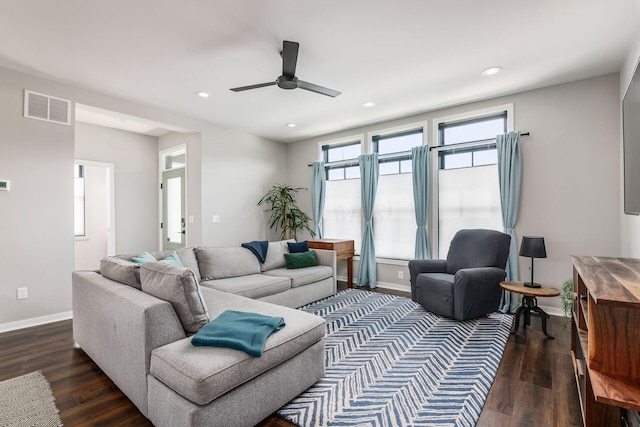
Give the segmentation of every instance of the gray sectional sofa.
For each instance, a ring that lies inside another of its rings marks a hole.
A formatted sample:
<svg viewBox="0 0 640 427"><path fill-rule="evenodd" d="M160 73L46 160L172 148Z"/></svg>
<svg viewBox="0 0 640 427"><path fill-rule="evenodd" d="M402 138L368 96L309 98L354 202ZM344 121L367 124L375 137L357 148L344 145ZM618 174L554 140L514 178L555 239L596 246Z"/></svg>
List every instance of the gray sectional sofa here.
<svg viewBox="0 0 640 427"><path fill-rule="evenodd" d="M101 264L101 272L77 271L72 274L74 339L81 347L155 426L251 426L268 416L324 376L324 319L291 308L336 294L335 251L315 250L319 265L292 270L286 268L283 255L286 251L286 242L270 242L267 258L262 265L249 250L240 247L220 248L185 248L176 252L186 268L161 266L157 263L131 266L129 255L107 258ZM226 310L245 311L284 318L286 326L268 338L262 356L257 358L240 351L227 348L192 346L182 310L173 302L159 298L148 281L156 274L166 274L169 283L178 283L179 298L186 297L186 304L203 303L208 319L214 319ZM151 253L158 260L165 258L170 252ZM181 287L190 285L190 292L183 292Z"/></svg>

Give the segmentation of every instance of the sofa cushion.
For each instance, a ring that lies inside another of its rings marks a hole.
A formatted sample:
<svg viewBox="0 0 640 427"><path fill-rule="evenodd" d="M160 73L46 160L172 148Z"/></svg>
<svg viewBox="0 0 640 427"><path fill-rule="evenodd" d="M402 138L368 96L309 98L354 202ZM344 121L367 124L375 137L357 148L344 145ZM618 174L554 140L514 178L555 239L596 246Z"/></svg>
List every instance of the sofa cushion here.
<svg viewBox="0 0 640 427"><path fill-rule="evenodd" d="M320 265L318 266L309 267L298 269L291 269L283 268L271 270L263 273L263 275L267 275L277 277L285 277L291 279L291 287L294 288L310 284L332 276L333 272L332 268L327 266Z"/></svg>
<svg viewBox="0 0 640 427"><path fill-rule="evenodd" d="M275 277L264 274L253 274L245 276L205 281L201 282L201 286L250 298L260 298L265 296L283 292L291 288L291 281L285 276Z"/></svg>
<svg viewBox="0 0 640 427"><path fill-rule="evenodd" d="M124 260L117 257L103 257L100 262L100 274L105 277L114 281L129 285L137 289L141 289L140 270L140 265L127 260Z"/></svg>
<svg viewBox="0 0 640 427"><path fill-rule="evenodd" d="M285 259L286 263L288 269L296 269L314 266L318 266L318 261L314 250L309 250L309 251L297 253L284 254Z"/></svg>
<svg viewBox="0 0 640 427"><path fill-rule="evenodd" d="M226 247L222 248L206 247L197 247L195 251L201 276L201 280L208 280L242 276L260 273L260 264L257 258L248 249L241 247Z"/></svg>
<svg viewBox="0 0 640 427"><path fill-rule="evenodd" d="M189 337L155 349L151 356L150 374L187 399L199 405L206 405L216 398L289 359L321 340L325 333L325 321L320 317L292 309L205 288L202 292L205 299L212 310L211 316L216 317L226 309L251 312L284 318L286 326L268 338L262 356L257 358L240 351L226 348L206 347L196 347L191 344Z"/></svg>
<svg viewBox="0 0 640 427"><path fill-rule="evenodd" d="M289 253L287 242L295 242L295 240L291 239L287 240L273 242L269 242L269 245L266 258L264 263L260 267L263 272L277 268L281 268L286 266L286 261L284 257L284 253Z"/></svg>
<svg viewBox="0 0 640 427"><path fill-rule="evenodd" d="M200 293L198 284L193 271L185 267L179 267L160 262L147 262L140 267L140 271L142 291L158 298L169 302L173 307L183 327L187 333L195 333L210 320L208 314L207 308Z"/></svg>

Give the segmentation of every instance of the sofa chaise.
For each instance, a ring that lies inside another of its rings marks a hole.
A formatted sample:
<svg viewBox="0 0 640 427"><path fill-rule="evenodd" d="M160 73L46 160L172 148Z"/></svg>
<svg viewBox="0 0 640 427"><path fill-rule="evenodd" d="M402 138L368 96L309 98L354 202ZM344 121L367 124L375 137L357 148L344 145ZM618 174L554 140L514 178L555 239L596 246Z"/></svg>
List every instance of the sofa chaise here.
<svg viewBox="0 0 640 427"><path fill-rule="evenodd" d="M336 293L335 251L315 250L319 265L292 270L280 259L286 251L286 242L270 242L267 258L261 265L252 253L243 248L184 248L176 252L185 268L162 266L160 261L136 266L129 265L129 254L104 259L100 271L77 271L72 274L74 322L74 339L85 352L114 382L155 426L254 426L324 376L324 347L325 323L323 318L292 309ZM156 286L159 273L187 288L189 280L193 283L188 299L201 301L210 320L228 309L284 318L286 326L268 338L261 357L253 357L243 352L226 348L192 346L191 339L194 329L186 330L184 315L176 304L153 295L149 286ZM158 260L165 258L170 252L151 253Z"/></svg>

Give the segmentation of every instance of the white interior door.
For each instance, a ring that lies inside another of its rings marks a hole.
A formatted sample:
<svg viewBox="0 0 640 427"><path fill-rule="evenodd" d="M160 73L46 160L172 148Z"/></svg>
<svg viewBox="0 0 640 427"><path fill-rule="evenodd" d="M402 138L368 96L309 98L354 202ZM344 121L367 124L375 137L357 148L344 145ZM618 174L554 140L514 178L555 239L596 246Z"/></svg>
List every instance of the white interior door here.
<svg viewBox="0 0 640 427"><path fill-rule="evenodd" d="M162 229L162 250L174 250L185 247L186 243L185 200L185 168L178 168L162 172L162 221L161 225Z"/></svg>

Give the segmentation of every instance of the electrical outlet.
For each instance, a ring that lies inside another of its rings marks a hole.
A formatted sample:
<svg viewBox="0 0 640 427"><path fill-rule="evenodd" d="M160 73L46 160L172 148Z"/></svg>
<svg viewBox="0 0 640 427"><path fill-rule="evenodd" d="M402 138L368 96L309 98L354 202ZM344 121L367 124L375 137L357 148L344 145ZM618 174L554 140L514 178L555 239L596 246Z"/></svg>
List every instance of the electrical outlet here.
<svg viewBox="0 0 640 427"><path fill-rule="evenodd" d="M212 218L212 222L215 223L220 223L220 216L218 215L213 215Z"/></svg>
<svg viewBox="0 0 640 427"><path fill-rule="evenodd" d="M398 279L402 279L404 278L404 274L402 270L398 270Z"/></svg>
<svg viewBox="0 0 640 427"><path fill-rule="evenodd" d="M28 298L28 288L26 287L19 287L21 288L17 288L17 299L19 300Z"/></svg>

